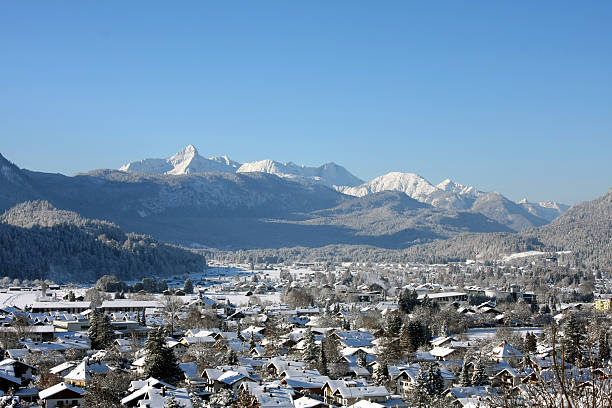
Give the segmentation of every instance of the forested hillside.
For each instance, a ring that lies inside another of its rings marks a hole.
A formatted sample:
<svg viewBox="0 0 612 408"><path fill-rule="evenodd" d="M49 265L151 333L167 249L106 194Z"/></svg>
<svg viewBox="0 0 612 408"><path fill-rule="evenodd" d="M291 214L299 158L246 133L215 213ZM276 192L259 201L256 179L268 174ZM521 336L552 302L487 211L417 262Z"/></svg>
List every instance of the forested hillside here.
<svg viewBox="0 0 612 408"><path fill-rule="evenodd" d="M571 264L607 270L612 270L612 189L607 194L597 199L576 205L547 225L536 228L530 228L518 233L462 233L448 239L442 239L404 249L392 250L363 246L332 245L320 248L285 248L277 250L264 250L240 251L233 254L219 251L209 251L209 255L219 258L226 258L241 261L247 260L271 262L275 259L288 260L319 261L399 262L403 263L412 262L441 263L470 259L493 260L500 259L506 255L533 250L546 252L571 251L571 253L563 256L564 260L570 260Z"/></svg>
<svg viewBox="0 0 612 408"><path fill-rule="evenodd" d="M164 276L202 270L205 266L205 260L203 256L172 246L159 243L148 236L123 232L117 225L105 221L86 219L74 212L55 209L51 204L45 201L31 201L22 203L6 211L0 218L0 275L25 279L49 278L58 281L94 281L104 274L115 274L121 279L137 279L147 276Z"/></svg>

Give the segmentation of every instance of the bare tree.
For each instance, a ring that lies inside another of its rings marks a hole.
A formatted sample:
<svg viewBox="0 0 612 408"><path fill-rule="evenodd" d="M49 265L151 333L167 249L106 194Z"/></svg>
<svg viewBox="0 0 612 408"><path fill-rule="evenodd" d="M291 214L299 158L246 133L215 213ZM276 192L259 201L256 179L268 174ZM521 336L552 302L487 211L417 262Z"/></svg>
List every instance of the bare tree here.
<svg viewBox="0 0 612 408"><path fill-rule="evenodd" d="M183 301L179 297L171 295L164 295L162 302L162 306L165 319L167 324L169 324L171 329L170 333L173 335L176 320L184 305Z"/></svg>

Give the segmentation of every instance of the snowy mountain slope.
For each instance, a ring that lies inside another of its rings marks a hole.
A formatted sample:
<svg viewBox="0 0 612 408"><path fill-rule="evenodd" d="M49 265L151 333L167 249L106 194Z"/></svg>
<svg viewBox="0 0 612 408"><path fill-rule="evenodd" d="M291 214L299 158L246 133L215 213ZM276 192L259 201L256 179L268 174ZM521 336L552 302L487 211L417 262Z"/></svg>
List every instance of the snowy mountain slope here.
<svg viewBox="0 0 612 408"><path fill-rule="evenodd" d="M520 201L516 203L526 209L529 213L541 218L545 219L550 222L562 214L569 209L568 205L563 204L552 201L546 201L537 203L529 202L524 198Z"/></svg>
<svg viewBox="0 0 612 408"><path fill-rule="evenodd" d="M472 186L466 186L456 182L450 179L447 179L437 185L436 187L444 191L454 193L458 195L475 199L484 193L478 190Z"/></svg>
<svg viewBox="0 0 612 408"><path fill-rule="evenodd" d="M309 167L302 165L297 165L291 162L285 164L268 159L264 160L246 163L241 166L237 171L239 173L260 172L267 173L286 178L297 178L329 186L355 186L361 184L363 181L353 175L343 167L334 163L327 163L318 167Z"/></svg>
<svg viewBox="0 0 612 408"><path fill-rule="evenodd" d="M440 190L419 175L414 173L391 172L382 176L377 177L361 185L355 187L341 188L339 190L345 194L360 197L370 194L385 191L397 191L402 192L414 199L426 203L430 195Z"/></svg>
<svg viewBox="0 0 612 408"><path fill-rule="evenodd" d="M360 197L350 197L324 185L305 181L301 178L287 178L261 172L231 173L210 172L179 174L147 174L114 170L98 170L70 177L59 174L44 173L17 169L23 178L31 181L41 198L49 201L55 207L77 212L85 217L109 220L128 230L151 235L163 241L189 245L195 244L218 248L275 248L291 246L322 246L334 244L371 245L388 248L399 248L437 239L450 237L462 232L507 231L506 227L481 215L465 211L447 211L415 200L400 192L383 192ZM9 197L5 205L12 206L19 202L20 197ZM9 181L0 179L0 192L6 191Z"/></svg>
<svg viewBox="0 0 612 408"><path fill-rule="evenodd" d="M475 201L471 209L472 211L480 213L504 225L506 225L516 231L520 231L529 227L535 227L547 224L548 221L530 213L523 207L513 202L497 192L488 192L479 196Z"/></svg>
<svg viewBox="0 0 612 408"><path fill-rule="evenodd" d="M129 163L121 167L120 171L149 174L168 174L175 175L206 172L219 172L234 173L240 166L240 164L231 160L226 156L220 156L208 158L201 157L196 148L190 144L176 154L165 159L146 159L139 161Z"/></svg>
<svg viewBox="0 0 612 408"><path fill-rule="evenodd" d="M35 187L29 177L18 167L9 161L0 154L0 208L7 208L18 202L35 199L39 197Z"/></svg>
<svg viewBox="0 0 612 408"><path fill-rule="evenodd" d="M391 172L356 187L341 187L337 189L345 194L361 197L370 194L383 191L399 191L418 201L429 204L439 208L464 210L469 209L472 203L471 197L468 196L464 197L452 191L446 191L433 185L424 178L417 174L413 173Z"/></svg>
<svg viewBox="0 0 612 408"><path fill-rule="evenodd" d="M374 179L357 187L337 189L345 194L361 197L383 191L399 191L418 201L429 204L435 207L450 210L469 210L473 212L480 213L516 231L529 227L543 225L550 220L541 218L536 214L532 214L521 206L514 203L498 193L484 193L471 186L466 186L448 179L435 186L418 174L408 173L392 172Z"/></svg>

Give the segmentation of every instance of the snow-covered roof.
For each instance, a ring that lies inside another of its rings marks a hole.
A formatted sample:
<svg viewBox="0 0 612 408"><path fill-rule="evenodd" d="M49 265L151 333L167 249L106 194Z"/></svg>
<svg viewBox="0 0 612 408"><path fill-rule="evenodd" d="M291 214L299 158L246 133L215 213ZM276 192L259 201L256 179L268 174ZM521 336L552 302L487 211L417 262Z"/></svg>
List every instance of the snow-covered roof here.
<svg viewBox="0 0 612 408"><path fill-rule="evenodd" d="M68 384L64 382L62 382L39 392L39 399L46 399L65 390L68 390L78 394L81 396L85 394L86 391L82 388Z"/></svg>

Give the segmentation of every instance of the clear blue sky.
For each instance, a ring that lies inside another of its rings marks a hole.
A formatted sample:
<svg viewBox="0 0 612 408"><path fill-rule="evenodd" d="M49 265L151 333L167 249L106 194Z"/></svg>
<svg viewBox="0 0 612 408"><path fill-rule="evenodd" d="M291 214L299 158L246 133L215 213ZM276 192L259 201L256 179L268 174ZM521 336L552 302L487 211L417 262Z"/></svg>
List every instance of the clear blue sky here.
<svg viewBox="0 0 612 408"><path fill-rule="evenodd" d="M116 168L126 162L148 157L166 157L192 142L204 156L226 154L240 162L269 158L313 165L334 160L365 180L392 171L418 172L435 184L447 177L485 190L496 189L513 199L554 200L572 203L600 196L612 186L612 2L538 1L411 2L407 1L245 1L241 2L65 1L61 2L1 2L0 7L0 153L23 168L72 174L96 168Z"/></svg>

